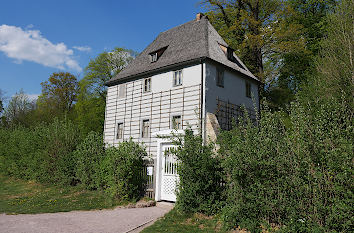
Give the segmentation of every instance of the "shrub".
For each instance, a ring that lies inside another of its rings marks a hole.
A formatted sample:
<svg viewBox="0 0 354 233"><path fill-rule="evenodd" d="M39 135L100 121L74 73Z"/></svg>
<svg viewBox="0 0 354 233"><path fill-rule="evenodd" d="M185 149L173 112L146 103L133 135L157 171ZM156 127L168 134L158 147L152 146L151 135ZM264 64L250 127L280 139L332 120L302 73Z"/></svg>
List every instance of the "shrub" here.
<svg viewBox="0 0 354 233"><path fill-rule="evenodd" d="M75 161L73 158L72 153L76 147L80 139L77 128L69 121L60 121L56 120L50 124L41 124L33 128L26 128L18 127L14 129L0 129L1 151L1 169L5 174L24 179L30 179L58 184L68 184L72 183L74 176Z"/></svg>
<svg viewBox="0 0 354 233"><path fill-rule="evenodd" d="M110 147L106 149L106 155L100 165L99 173L100 185L111 197L123 200L131 200L138 199L142 194L143 184L145 184L145 176L142 175L144 163L143 158L147 156L145 149L131 140L121 143L116 147Z"/></svg>
<svg viewBox="0 0 354 233"><path fill-rule="evenodd" d="M99 187L99 181L98 176L99 172L100 164L104 157L104 147L103 138L101 134L94 132L90 132L87 136L78 146L74 153L74 157L76 161L76 179L81 182L82 185L87 189L95 189Z"/></svg>
<svg viewBox="0 0 354 233"><path fill-rule="evenodd" d="M179 180L177 198L177 208L185 212L201 212L209 215L214 214L223 206L223 197L222 193L223 189L221 185L222 179L222 170L220 164L220 160L214 153L214 148L213 144L203 144L203 138L199 135L194 135L192 129L187 129L182 140L176 140L177 149L173 151L180 162L178 167Z"/></svg>
<svg viewBox="0 0 354 233"><path fill-rule="evenodd" d="M310 232L316 229L320 231L347 231L352 227L351 216L353 209L350 204L353 199L353 186L351 180L353 173L352 155L353 149L353 130L351 116L346 115L345 102L341 103L334 99L317 104L296 103L291 108L291 127L286 129L281 112L272 113L267 110L263 111L259 127L255 127L249 122L244 126L240 125L229 132L224 132L221 136L219 153L225 157L223 165L228 175L227 207L223 211L223 220L228 227L240 226L253 231L261 231L260 226L265 224L274 223L284 227L284 231Z"/></svg>
<svg viewBox="0 0 354 233"><path fill-rule="evenodd" d="M80 134L78 129L71 121L67 120L62 121L56 120L53 123L35 128L35 133L39 135L38 140L40 140L39 149L37 157L40 161L40 170L42 173L38 175L38 181L47 182L59 184L71 184L75 178L75 165L76 165L73 153L80 141Z"/></svg>

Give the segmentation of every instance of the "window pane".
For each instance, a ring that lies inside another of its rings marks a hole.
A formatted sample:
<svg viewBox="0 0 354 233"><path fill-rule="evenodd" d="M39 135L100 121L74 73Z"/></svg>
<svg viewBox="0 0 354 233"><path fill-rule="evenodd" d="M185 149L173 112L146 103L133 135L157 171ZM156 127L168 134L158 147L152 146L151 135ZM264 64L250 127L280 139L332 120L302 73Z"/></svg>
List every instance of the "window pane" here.
<svg viewBox="0 0 354 233"><path fill-rule="evenodd" d="M118 90L119 88L118 93L118 98L125 98L126 96L126 84L120 84Z"/></svg>
<svg viewBox="0 0 354 233"><path fill-rule="evenodd" d="M179 129L183 128L181 126L181 116L173 116L172 121L172 128L175 129Z"/></svg>
<svg viewBox="0 0 354 233"><path fill-rule="evenodd" d="M149 137L149 120L143 120L142 125L142 137Z"/></svg>
<svg viewBox="0 0 354 233"><path fill-rule="evenodd" d="M123 137L123 123L118 123L117 128L117 139L122 139Z"/></svg>

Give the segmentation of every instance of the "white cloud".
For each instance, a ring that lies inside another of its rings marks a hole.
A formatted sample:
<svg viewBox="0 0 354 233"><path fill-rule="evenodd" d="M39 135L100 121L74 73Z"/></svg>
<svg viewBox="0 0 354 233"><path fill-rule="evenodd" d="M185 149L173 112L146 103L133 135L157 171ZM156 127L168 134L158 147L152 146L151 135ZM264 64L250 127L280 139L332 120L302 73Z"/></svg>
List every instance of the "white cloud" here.
<svg viewBox="0 0 354 233"><path fill-rule="evenodd" d="M73 46L73 48L83 52L90 52L91 50L92 49L88 46Z"/></svg>
<svg viewBox="0 0 354 233"><path fill-rule="evenodd" d="M82 69L73 57L73 50L67 48L65 44L63 43L54 44L41 35L40 31L36 30L23 29L19 27L6 25L0 25L0 51L4 52L9 57L15 59L15 63L21 63L23 60L35 62L45 66L63 69L71 69L77 71L81 71Z"/></svg>

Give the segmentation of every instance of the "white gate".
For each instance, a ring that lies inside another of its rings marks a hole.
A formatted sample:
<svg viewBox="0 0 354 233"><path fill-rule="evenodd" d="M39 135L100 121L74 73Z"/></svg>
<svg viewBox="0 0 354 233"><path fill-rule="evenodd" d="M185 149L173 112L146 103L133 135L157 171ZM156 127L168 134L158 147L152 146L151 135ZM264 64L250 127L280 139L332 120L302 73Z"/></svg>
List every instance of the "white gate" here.
<svg viewBox="0 0 354 233"><path fill-rule="evenodd" d="M176 202L176 188L178 180L178 173L177 175L178 163L177 158L170 152L171 148L175 148L175 146L169 145L163 145L161 149L162 164L161 175L161 200L172 201Z"/></svg>

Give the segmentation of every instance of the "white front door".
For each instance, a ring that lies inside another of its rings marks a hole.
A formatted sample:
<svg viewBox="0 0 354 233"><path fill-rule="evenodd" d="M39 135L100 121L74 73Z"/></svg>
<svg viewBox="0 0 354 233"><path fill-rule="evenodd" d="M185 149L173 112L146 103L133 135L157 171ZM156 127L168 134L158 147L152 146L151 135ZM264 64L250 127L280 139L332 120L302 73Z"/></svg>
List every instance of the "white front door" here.
<svg viewBox="0 0 354 233"><path fill-rule="evenodd" d="M161 156L162 160L161 167L161 200L171 201L175 202L176 200L176 188L178 180L178 176L177 172L178 164L177 159L170 151L171 148L175 148L175 146L171 145L163 145L161 148Z"/></svg>

